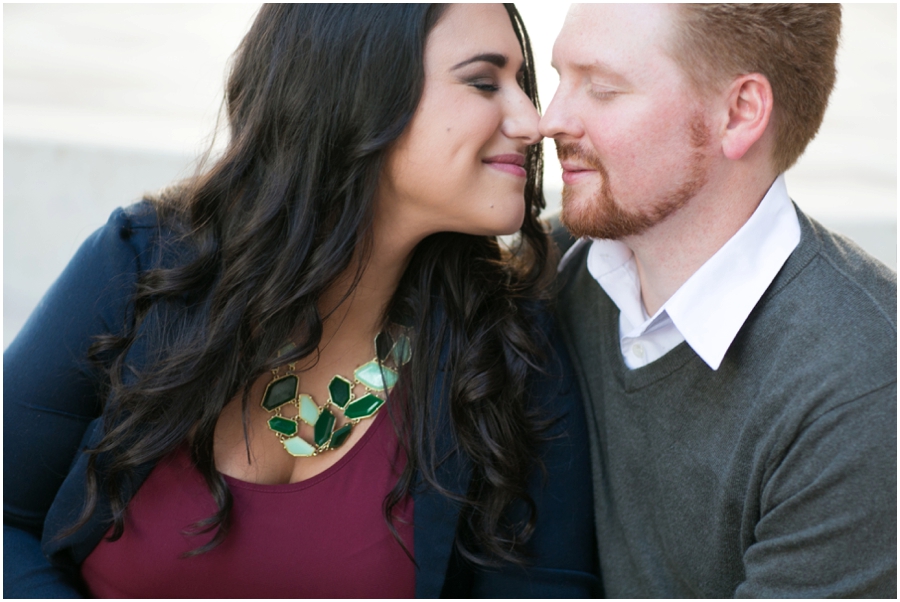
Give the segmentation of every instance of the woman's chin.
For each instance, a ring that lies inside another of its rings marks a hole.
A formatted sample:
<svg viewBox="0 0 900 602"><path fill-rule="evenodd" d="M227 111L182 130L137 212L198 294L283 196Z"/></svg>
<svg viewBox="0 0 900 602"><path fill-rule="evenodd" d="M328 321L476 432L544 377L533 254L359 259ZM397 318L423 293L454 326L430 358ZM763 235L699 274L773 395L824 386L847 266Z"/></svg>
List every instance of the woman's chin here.
<svg viewBox="0 0 900 602"><path fill-rule="evenodd" d="M517 233L522 227L525 216L524 201L520 198L514 203L504 204L495 200L492 207L481 211L476 215L457 216L453 224L446 223L436 231L455 232L478 236L505 236Z"/></svg>
<svg viewBox="0 0 900 602"><path fill-rule="evenodd" d="M491 208L491 222L485 235L504 236L514 234L520 230L523 224L525 216L524 200L518 199L516 203L510 205L504 208L499 207Z"/></svg>
<svg viewBox="0 0 900 602"><path fill-rule="evenodd" d="M499 231L494 235L502 236L511 235L520 231L523 225L525 215L523 210L518 213Z"/></svg>

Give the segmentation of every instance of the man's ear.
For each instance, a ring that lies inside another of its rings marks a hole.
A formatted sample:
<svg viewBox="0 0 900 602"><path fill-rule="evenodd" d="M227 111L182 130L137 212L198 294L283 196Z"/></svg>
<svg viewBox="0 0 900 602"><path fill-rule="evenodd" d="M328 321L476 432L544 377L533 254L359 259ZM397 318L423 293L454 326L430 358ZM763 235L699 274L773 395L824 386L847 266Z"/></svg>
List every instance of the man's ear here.
<svg viewBox="0 0 900 602"><path fill-rule="evenodd" d="M722 139L723 154L730 160L740 160L764 134L771 119L773 108L773 95L771 85L766 77L758 73L750 73L736 78L728 88L726 97L728 114L728 123Z"/></svg>

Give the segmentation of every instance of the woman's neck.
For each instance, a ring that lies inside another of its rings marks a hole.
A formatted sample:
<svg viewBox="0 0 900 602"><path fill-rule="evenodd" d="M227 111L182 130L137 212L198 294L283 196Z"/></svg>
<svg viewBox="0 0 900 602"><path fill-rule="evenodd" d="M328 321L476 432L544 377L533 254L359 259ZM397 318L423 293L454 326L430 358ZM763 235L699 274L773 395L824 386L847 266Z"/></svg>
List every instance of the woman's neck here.
<svg viewBox="0 0 900 602"><path fill-rule="evenodd" d="M372 248L354 288L353 283L357 276L363 258L357 255L335 284L324 293L319 304L321 314L324 318L322 344L324 345L344 329L371 340L380 330L384 313L398 286L400 280L421 237L404 236L397 228L392 232L388 225L376 221L373 227Z"/></svg>

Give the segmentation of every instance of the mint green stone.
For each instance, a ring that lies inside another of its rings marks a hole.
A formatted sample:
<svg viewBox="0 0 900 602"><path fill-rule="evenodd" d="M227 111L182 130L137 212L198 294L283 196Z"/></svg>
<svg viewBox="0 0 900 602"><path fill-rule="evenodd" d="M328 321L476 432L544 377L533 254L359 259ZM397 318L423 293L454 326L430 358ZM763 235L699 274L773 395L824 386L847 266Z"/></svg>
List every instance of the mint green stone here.
<svg viewBox="0 0 900 602"><path fill-rule="evenodd" d="M322 411L318 419L314 428L314 440L317 446L321 447L327 443L331 437L333 428L336 420L335 416L327 409Z"/></svg>
<svg viewBox="0 0 900 602"><path fill-rule="evenodd" d="M371 361L356 369L354 376L358 381L370 389L375 390L384 390L393 387L396 383L398 379L397 373L388 367L380 366L375 361Z"/></svg>
<svg viewBox="0 0 900 602"><path fill-rule="evenodd" d="M298 436L296 436L283 440L283 444L285 448L292 456L299 457L310 457L316 452L316 448Z"/></svg>
<svg viewBox="0 0 900 602"><path fill-rule="evenodd" d="M409 338L405 335L401 335L395 343L391 353L396 364L396 365L401 366L409 362L411 358L411 344Z"/></svg>
<svg viewBox="0 0 900 602"><path fill-rule="evenodd" d="M291 436L297 433L297 423L293 420L286 418L276 416L269 419L268 423L269 429L287 436Z"/></svg>
<svg viewBox="0 0 900 602"><path fill-rule="evenodd" d="M349 381L339 376L335 376L329 384L329 392L332 403L342 408L344 408L351 397L352 385Z"/></svg>
<svg viewBox="0 0 900 602"><path fill-rule="evenodd" d="M344 413L347 418L352 420L366 418L373 415L383 404L384 400L372 394L368 394L354 401L345 409Z"/></svg>
<svg viewBox="0 0 900 602"><path fill-rule="evenodd" d="M301 394L299 397L299 418L309 425L311 426L315 425L319 415L319 411L318 407L309 395Z"/></svg>
<svg viewBox="0 0 900 602"><path fill-rule="evenodd" d="M269 411L273 411L282 405L291 401L296 398L299 380L296 375L287 375L270 382L267 387L261 404L263 408Z"/></svg>
<svg viewBox="0 0 900 602"><path fill-rule="evenodd" d="M335 431L332 435L331 441L329 445L329 449L335 449L341 446L349 436L352 430L352 424L348 423Z"/></svg>

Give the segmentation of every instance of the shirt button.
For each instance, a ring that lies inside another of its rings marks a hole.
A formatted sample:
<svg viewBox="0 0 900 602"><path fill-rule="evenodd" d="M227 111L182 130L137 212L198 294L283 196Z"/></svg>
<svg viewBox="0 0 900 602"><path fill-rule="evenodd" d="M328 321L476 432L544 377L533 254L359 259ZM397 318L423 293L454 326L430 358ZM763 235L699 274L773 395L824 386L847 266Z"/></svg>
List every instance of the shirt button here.
<svg viewBox="0 0 900 602"><path fill-rule="evenodd" d="M645 353L643 346L639 343L635 343L632 347L632 351L637 358L643 358Z"/></svg>

